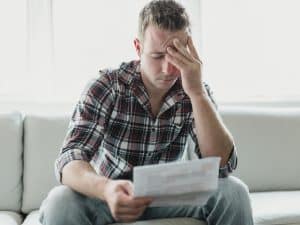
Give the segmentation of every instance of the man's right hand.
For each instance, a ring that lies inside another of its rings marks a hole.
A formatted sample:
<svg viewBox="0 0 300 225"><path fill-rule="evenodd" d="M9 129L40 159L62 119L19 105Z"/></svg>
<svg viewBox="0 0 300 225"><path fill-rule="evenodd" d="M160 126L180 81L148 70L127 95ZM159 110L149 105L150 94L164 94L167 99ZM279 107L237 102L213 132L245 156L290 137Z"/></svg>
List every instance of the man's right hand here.
<svg viewBox="0 0 300 225"><path fill-rule="evenodd" d="M153 199L149 197L142 197L134 198L133 193L133 185L131 181L125 180L108 180L105 186L104 191L104 196L107 203L114 219L119 222L129 222L136 221L143 213L147 206L151 203Z"/></svg>

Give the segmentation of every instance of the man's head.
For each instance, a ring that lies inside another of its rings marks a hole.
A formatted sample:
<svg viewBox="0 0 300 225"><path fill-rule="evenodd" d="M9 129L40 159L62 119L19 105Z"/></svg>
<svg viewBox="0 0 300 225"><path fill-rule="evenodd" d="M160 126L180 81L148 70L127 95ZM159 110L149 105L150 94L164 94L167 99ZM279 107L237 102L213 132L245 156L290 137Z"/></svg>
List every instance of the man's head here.
<svg viewBox="0 0 300 225"><path fill-rule="evenodd" d="M146 28L150 25L152 25L163 30L174 32L174 31L185 30L189 33L190 31L190 24L189 17L185 10L183 6L173 0L153 0L146 5L141 11L139 15L138 30L138 36L140 41L143 41L145 33Z"/></svg>
<svg viewBox="0 0 300 225"><path fill-rule="evenodd" d="M155 91L159 90L166 91L175 83L180 74L179 70L167 61L165 57L166 53L166 48L173 45L173 40L176 38L186 45L188 36L190 32L190 23L189 18L183 6L173 0L153 0L144 7L141 11L139 17L138 38L133 41L138 55L141 61L141 69L143 82L145 83L146 87L150 91L155 90Z"/></svg>

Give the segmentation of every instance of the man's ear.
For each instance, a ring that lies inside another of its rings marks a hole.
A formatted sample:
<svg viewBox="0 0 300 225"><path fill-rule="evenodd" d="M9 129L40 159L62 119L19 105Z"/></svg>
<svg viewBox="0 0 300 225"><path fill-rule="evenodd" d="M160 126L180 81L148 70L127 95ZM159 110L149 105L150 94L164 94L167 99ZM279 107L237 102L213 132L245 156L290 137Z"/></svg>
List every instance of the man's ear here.
<svg viewBox="0 0 300 225"><path fill-rule="evenodd" d="M139 39L137 38L134 39L134 44L136 52L140 59L141 55L141 43Z"/></svg>

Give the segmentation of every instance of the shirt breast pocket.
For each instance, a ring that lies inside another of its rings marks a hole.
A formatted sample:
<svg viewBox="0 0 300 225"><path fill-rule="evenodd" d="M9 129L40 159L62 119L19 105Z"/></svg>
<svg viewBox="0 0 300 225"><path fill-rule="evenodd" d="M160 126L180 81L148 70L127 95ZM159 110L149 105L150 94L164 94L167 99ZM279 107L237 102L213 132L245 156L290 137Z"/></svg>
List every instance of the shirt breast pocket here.
<svg viewBox="0 0 300 225"><path fill-rule="evenodd" d="M170 134L165 136L169 136L170 139L169 142L173 142L176 138L184 132L184 118L183 118L180 116L176 116L172 118L170 122L168 131L166 131Z"/></svg>
<svg viewBox="0 0 300 225"><path fill-rule="evenodd" d="M174 117L173 118L172 123L171 123L175 128L180 129L182 128L184 121L183 117L182 116L178 116L178 115Z"/></svg>

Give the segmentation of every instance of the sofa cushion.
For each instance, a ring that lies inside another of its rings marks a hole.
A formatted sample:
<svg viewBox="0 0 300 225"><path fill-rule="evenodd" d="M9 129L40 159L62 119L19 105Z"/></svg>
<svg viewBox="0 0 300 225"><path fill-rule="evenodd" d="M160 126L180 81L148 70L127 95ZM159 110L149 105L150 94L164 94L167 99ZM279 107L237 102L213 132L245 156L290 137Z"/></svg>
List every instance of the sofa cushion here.
<svg viewBox="0 0 300 225"><path fill-rule="evenodd" d="M249 186L250 191L279 190L300 190L300 185L299 173L300 169L299 156L300 124L300 108L287 108L283 109L273 108L260 108L244 107L242 108L228 107L221 110L222 116L226 125L233 135L236 143L238 154L238 167L234 174L245 182Z"/></svg>
<svg viewBox="0 0 300 225"><path fill-rule="evenodd" d="M300 191L284 191L280 192L271 192L251 193L251 197L255 224L274 225L283 224L287 224L300 225Z"/></svg>
<svg viewBox="0 0 300 225"><path fill-rule="evenodd" d="M0 113L0 144L1 142L0 151L0 178L1 182L0 195L0 210L9 210L16 211L20 210L21 204L22 182L22 131L23 127L22 121L22 117L20 113L16 112L9 113Z"/></svg>
<svg viewBox="0 0 300 225"><path fill-rule="evenodd" d="M27 215L22 224L23 225L42 225L39 221L39 211L37 210L35 210L33 211L28 214Z"/></svg>
<svg viewBox="0 0 300 225"><path fill-rule="evenodd" d="M177 218L175 219L163 219L147 221L140 221L133 223L116 223L112 225L115 225L160 225L206 225L206 223L204 222L199 221L195 219L189 218ZM37 210L32 212L25 218L23 225L41 225L41 224L38 220L39 216L39 212Z"/></svg>
<svg viewBox="0 0 300 225"><path fill-rule="evenodd" d="M70 116L66 115L55 116L43 115L26 115L24 122L24 174L23 179L24 187L22 207L22 211L26 213L39 208L42 201L47 195L51 188L58 184L55 178L54 169L54 162L57 157L64 138L65 137Z"/></svg>
<svg viewBox="0 0 300 225"><path fill-rule="evenodd" d="M22 219L23 220L21 215L14 212L6 211L0 211L0 224L7 225L19 225L22 223Z"/></svg>

